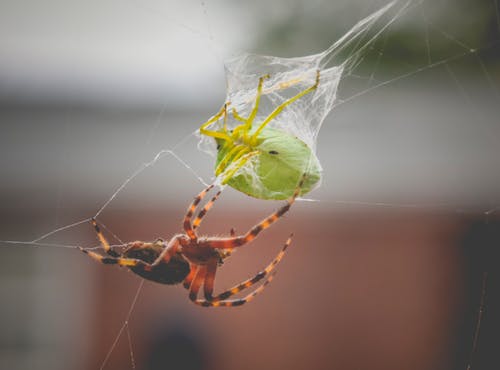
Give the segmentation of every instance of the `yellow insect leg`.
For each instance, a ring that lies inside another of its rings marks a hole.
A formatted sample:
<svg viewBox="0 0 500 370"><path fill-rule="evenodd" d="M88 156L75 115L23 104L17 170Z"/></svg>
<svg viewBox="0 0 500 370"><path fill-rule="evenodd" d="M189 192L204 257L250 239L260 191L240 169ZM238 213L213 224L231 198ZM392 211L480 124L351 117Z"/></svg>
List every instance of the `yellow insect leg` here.
<svg viewBox="0 0 500 370"><path fill-rule="evenodd" d="M227 105L228 104L224 104L224 105L218 113L208 120L208 121L201 125L200 129L200 133L205 135L208 136L225 140L229 142L232 142L231 137L227 134L227 130L225 126L223 132L220 132L211 130L207 130L206 127L207 127L221 118L221 117L226 115Z"/></svg>
<svg viewBox="0 0 500 370"><path fill-rule="evenodd" d="M230 180L239 169L243 167L250 158L260 153L258 151L254 151L244 155L239 158L235 158L235 160L239 160L236 162L225 171L224 176L222 183L224 186ZM244 152L240 152L241 154Z"/></svg>
<svg viewBox="0 0 500 370"><path fill-rule="evenodd" d="M241 145L237 145L226 154L217 167L215 171L216 176L217 176L221 173L227 168L227 164L230 162L234 162L239 159L242 155L249 151L249 149L245 146Z"/></svg>
<svg viewBox="0 0 500 370"><path fill-rule="evenodd" d="M263 121L259 127L252 136L250 140L250 145L255 145L257 140L258 136L268 123L272 120L287 106L309 93L315 90L319 84L320 73L318 69L316 76L316 81L314 85L292 97L280 105Z"/></svg>
<svg viewBox="0 0 500 370"><path fill-rule="evenodd" d="M235 119L242 122L246 123L247 121L246 119L241 116L240 116L235 108L232 108L232 112Z"/></svg>
<svg viewBox="0 0 500 370"><path fill-rule="evenodd" d="M251 130L252 126L252 124L255 118L258 111L260 100L262 93L262 89L264 80L269 78L270 76L271 75L266 75L264 76L259 78L259 82L257 90L256 98L254 107L250 115L247 120L246 125L245 123L243 135L244 135L244 140L248 139L247 138L247 133Z"/></svg>
<svg viewBox="0 0 500 370"><path fill-rule="evenodd" d="M247 121L244 117L240 116L235 108L233 108L232 111L234 118L239 121L243 123L234 128L234 129L231 136L234 142L235 141L240 137L240 131L245 131L247 128Z"/></svg>

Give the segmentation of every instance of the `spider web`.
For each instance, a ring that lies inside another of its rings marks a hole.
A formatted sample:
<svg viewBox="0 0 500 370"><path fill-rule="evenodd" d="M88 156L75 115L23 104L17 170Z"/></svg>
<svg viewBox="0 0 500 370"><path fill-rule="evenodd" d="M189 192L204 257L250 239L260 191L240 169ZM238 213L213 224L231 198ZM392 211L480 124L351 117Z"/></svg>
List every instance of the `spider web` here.
<svg viewBox="0 0 500 370"><path fill-rule="evenodd" d="M491 103L496 104L500 96L497 71L485 62L498 53L500 37L500 12L497 0L491 2L491 10L495 12L497 19L495 36L486 44L477 44L473 38L469 40L455 35L456 29L435 22L439 17L429 11L428 2L399 2L396 11L378 23L366 23L366 17L346 34L348 42L341 38L316 59L332 66L341 64L345 67L339 77L339 94L328 108L333 108L334 123L322 128L320 136L321 119L304 131L304 127L297 124L290 129L317 151L324 168L325 184L311 196L324 204L351 206L361 205L373 207L413 208L459 212L479 212L488 217L499 210L497 173L481 172L474 173L488 188L477 190L486 197L470 197L470 188L460 189L449 199L444 199L443 192L419 193L421 182L415 191L385 194L378 191L364 196L363 201L356 197L356 192L345 192L346 186L360 175L341 165L336 168L342 157L360 158L350 154L340 141L350 137L342 123L335 125L336 119L352 112L347 108L362 104L373 104L374 100L368 99L390 88L396 89L405 83L418 84L420 78L439 78L447 84L446 90L453 90L455 99L470 108L470 119L477 124L466 127L457 125L457 130L483 132L476 137L487 137L487 157L494 159L497 153L498 139L491 125ZM110 184L106 177L113 167L107 163L103 155L99 161L99 175L90 181L104 184L105 196L88 200L91 211L85 211L83 218L71 214L74 199L85 190L80 185L68 181L81 164L74 155L58 160L56 172L63 174L56 180L55 219L49 221L59 226L53 228L46 224L38 225L43 231L29 241L18 240L14 231L0 243L6 248L17 248L21 246L74 249L82 245L82 233L87 232L89 219L96 216L110 237L120 246L129 240L106 221L111 213L124 217L131 207L148 206L160 207L175 199L158 200L158 193L169 192L179 195L178 203L183 205L204 186L212 181L212 162L196 150L198 139L195 133L200 123L211 114L206 110L181 130L175 122L166 122L165 116L170 107L164 107L151 122L151 128L146 134L134 131L135 143L129 143L127 152L118 151L119 161L124 164L119 175L125 180ZM135 369L134 333L130 324L131 320L139 320L133 314L143 288L143 281L139 280L137 290L118 312L120 325L100 366L101 370L109 368L116 348L124 344L130 356L130 367ZM214 16L209 3L201 5L201 31L164 14L156 4L140 7L154 16L171 21L175 26L200 37L211 52L210 57L221 63L219 36L214 36ZM420 31L425 54L410 65L400 63L390 46L393 33L409 18ZM374 123L354 122L355 128L371 125L398 135L406 128L412 128L411 123L401 122L385 125L374 119ZM462 68L469 65L482 77L479 87L470 85ZM95 127L84 143L104 147L110 143L99 139L99 128ZM338 159L323 162L322 147L339 146ZM379 174L391 172L380 167L366 172L367 178L380 179ZM363 144L370 150L381 149L383 159L393 148L373 148L365 141L357 146L358 153ZM449 126L437 127L437 135L449 134ZM144 235L135 235L130 237L144 240L151 239L151 235L144 230ZM421 96L409 96L407 105L417 104ZM391 73L381 71L385 62L393 66ZM16 155L20 151L7 147L5 154ZM339 195L332 197L328 190L335 185ZM39 140L41 150L48 148L48 141ZM12 163L10 158L2 172L7 172ZM78 269L82 258L79 254L74 266ZM227 197L233 201L239 196L231 192ZM361 15L369 14L378 6L372 6ZM167 235L172 235L177 229L173 224ZM74 148L65 147L66 154L74 153ZM354 198L342 198L341 194L354 194ZM58 255L58 263L64 263L65 256ZM165 140L175 143L163 149ZM70 121L74 112L70 108L67 115ZM179 181L174 180L178 173L184 173ZM385 15L388 7L375 14ZM451 3L442 3L442 7L453 7ZM328 114L326 110L319 113L322 118ZM67 126L66 137L73 134ZM132 217L136 221L142 218L140 214ZM491 163L485 163L485 168L493 168ZM211 92L208 88L201 91L205 94ZM444 53L440 50L443 45L447 46ZM457 119L452 113L447 119ZM359 168L368 168L361 162ZM355 183L364 183L359 177ZM262 72L258 67L255 76ZM407 113L407 118L417 114ZM364 63L371 56L371 63ZM304 79L306 85L312 79ZM103 135L109 139L114 135ZM430 158L438 162L441 158ZM421 197L424 201L413 201ZM163 221L156 224L165 226Z"/></svg>

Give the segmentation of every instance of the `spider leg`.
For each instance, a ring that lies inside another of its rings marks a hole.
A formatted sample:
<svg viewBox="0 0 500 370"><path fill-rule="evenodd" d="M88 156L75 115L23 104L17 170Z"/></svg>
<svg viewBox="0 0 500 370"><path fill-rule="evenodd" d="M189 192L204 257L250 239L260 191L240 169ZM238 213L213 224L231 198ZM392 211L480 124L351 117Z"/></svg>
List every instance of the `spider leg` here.
<svg viewBox="0 0 500 370"><path fill-rule="evenodd" d="M205 278L203 283L204 287L204 296L206 300L211 301L213 297L213 293L218 260L214 259L207 264L207 268Z"/></svg>
<svg viewBox="0 0 500 370"><path fill-rule="evenodd" d="M219 190L208 203L205 204L205 205L200 211L195 219L193 220L192 225L193 230L195 230L200 224L203 218L206 214L212 207L214 203L218 198L223 190Z"/></svg>
<svg viewBox="0 0 500 370"><path fill-rule="evenodd" d="M304 174L299 184L292 197L288 200L286 204L250 229L245 235L223 239L210 240L208 245L212 248L219 249L230 249L242 246L250 242L256 238L260 232L268 228L287 212L288 212L300 192L301 187L305 179L306 175Z"/></svg>
<svg viewBox="0 0 500 370"><path fill-rule="evenodd" d="M140 266L144 267L147 270L151 268L151 265L141 260L137 259L126 258L120 257L113 257L103 256L95 252L79 247L80 250L96 261L103 264L116 264L116 265L129 267Z"/></svg>
<svg viewBox="0 0 500 370"><path fill-rule="evenodd" d="M98 238L107 254L113 257L120 257L120 254L113 250L110 245L109 243L101 231L99 226L94 218L91 219L91 224L93 225Z"/></svg>
<svg viewBox="0 0 500 370"><path fill-rule="evenodd" d="M319 69L316 73L316 79L315 84L310 87L298 93L298 94L282 103L282 104L275 108L273 112L261 123L259 127L251 137L250 141L254 146L260 132L264 129L266 125L278 115L284 108L302 97L307 94L315 90L319 84L320 78L320 74Z"/></svg>
<svg viewBox="0 0 500 370"><path fill-rule="evenodd" d="M189 289L192 281L195 275L196 271L196 267L192 265L190 267L190 271L187 277L184 279L183 284L183 285L185 289Z"/></svg>
<svg viewBox="0 0 500 370"><path fill-rule="evenodd" d="M189 207L184 219L184 230L191 240L196 240L197 238L196 233L195 233L192 225L191 224L191 219L193 215L195 210L200 202L213 187L214 185L212 184L205 189L200 192L194 199L190 206Z"/></svg>
<svg viewBox="0 0 500 370"><path fill-rule="evenodd" d="M164 247L161 253L151 265L153 267L157 266L160 262L169 263L170 259L176 254L178 250L180 245L179 240L179 235L176 235L169 241L167 245L163 244Z"/></svg>
<svg viewBox="0 0 500 370"><path fill-rule="evenodd" d="M263 270L258 273L253 277L244 281L228 290L221 293L214 297L212 297L213 285L213 280L207 289L207 281L210 276L210 272L206 274L205 287L205 299L198 299L194 301L194 303L205 307L216 307L221 306L225 307L238 306L242 305L251 300L257 295L262 292L272 279L275 273L275 268L285 255L286 250L292 242L293 233L287 240L282 249L270 264ZM227 300L228 298L252 286L268 276L269 276L263 285L262 285L246 296L240 299ZM213 279L215 276L215 269L213 272Z"/></svg>
<svg viewBox="0 0 500 370"><path fill-rule="evenodd" d="M189 297L193 302L196 301L200 287L204 280L206 274L206 270L207 270L206 266L197 266L194 278L191 283L189 290Z"/></svg>
<svg viewBox="0 0 500 370"><path fill-rule="evenodd" d="M213 301L200 299L193 301L194 303L203 307L231 307L240 306L252 300L265 289L268 285L273 279L276 272L272 272L264 283L253 291L247 295L239 299L235 299L219 300L220 301L211 300Z"/></svg>

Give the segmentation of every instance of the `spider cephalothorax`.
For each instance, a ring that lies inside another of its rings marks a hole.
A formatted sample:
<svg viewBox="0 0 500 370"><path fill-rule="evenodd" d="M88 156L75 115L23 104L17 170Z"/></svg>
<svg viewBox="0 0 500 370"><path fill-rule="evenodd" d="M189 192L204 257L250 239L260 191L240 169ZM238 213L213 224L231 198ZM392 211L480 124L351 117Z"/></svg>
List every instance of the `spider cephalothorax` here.
<svg viewBox="0 0 500 370"><path fill-rule="evenodd" d="M293 195L283 206L249 230L246 234L236 236L233 229L229 237L198 237L196 229L219 196L221 191L217 192L213 198L201 209L196 218L192 221L193 214L201 201L214 186L207 187L196 197L189 207L184 220L184 234L177 234L166 243L161 239L151 242L136 241L128 244L121 254L112 249L109 243L101 231L96 221L92 218L92 223L107 256L85 249L80 249L97 261L106 264L115 264L126 267L143 278L163 284L176 284L182 282L189 291L189 297L196 304L207 307L214 306L236 306L244 304L260 293L273 277L271 273L284 255L286 248L290 245L292 236L288 238L282 249L272 262L261 272L228 290L213 297L214 284L217 267L221 265L222 261L230 255L233 249L245 245L257 237L260 232L269 227L288 211L298 195L303 181L304 177ZM227 299L249 287L266 278L265 282L252 292L240 299ZM198 293L203 284L204 299L198 299Z"/></svg>

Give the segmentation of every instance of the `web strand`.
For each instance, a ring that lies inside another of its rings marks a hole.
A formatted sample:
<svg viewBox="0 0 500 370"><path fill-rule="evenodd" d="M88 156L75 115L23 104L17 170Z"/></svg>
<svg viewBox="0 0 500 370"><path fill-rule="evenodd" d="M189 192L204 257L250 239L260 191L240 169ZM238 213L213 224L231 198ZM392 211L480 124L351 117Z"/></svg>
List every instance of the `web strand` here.
<svg viewBox="0 0 500 370"><path fill-rule="evenodd" d="M108 362L110 357L119 341L124 331L127 330L127 334L129 335L128 329L129 321L138 300L139 296L144 284L144 280L141 279L138 287L128 311L123 324L119 330L116 336L101 365L99 369L103 370ZM129 342L129 347L131 359L131 363L134 370L135 368L135 363L130 339Z"/></svg>
<svg viewBox="0 0 500 370"><path fill-rule="evenodd" d="M52 243L41 243L29 241L22 241L4 240L0 240L0 244L7 244L25 246L38 247L42 247L63 248L68 248L73 249L78 248L77 246Z"/></svg>
<svg viewBox="0 0 500 370"><path fill-rule="evenodd" d="M418 68L414 71L409 72L380 83L370 88L364 90L358 93L352 95L347 98L341 100L334 106L336 107L340 106L353 100L361 96L365 95L374 91L380 88L388 85L400 80L406 79L429 69L444 65L449 62L458 60L468 55L480 51L474 49L467 52L462 53L449 58L444 59L433 63L429 65ZM480 49L481 50L485 50L493 47L500 44L500 40L489 44L489 45Z"/></svg>
<svg viewBox="0 0 500 370"><path fill-rule="evenodd" d="M431 49L429 33L429 29L428 20L425 11L425 10L422 6L422 10L421 12L423 20L424 26L424 32L425 42L427 54L427 59L428 65L432 65Z"/></svg>
<svg viewBox="0 0 500 370"><path fill-rule="evenodd" d="M466 91L451 68L448 63L445 63L444 65L447 72L450 77L454 83L454 84L465 102L467 102L467 104L472 105L472 104L471 100Z"/></svg>
<svg viewBox="0 0 500 370"><path fill-rule="evenodd" d="M386 33L383 39L383 43L381 49L378 53L374 66L367 83L368 87L372 85L372 84L375 80L375 75L384 54L384 51L386 47L389 37L389 33Z"/></svg>
<svg viewBox="0 0 500 370"><path fill-rule="evenodd" d="M131 365L133 370L137 369L136 368L136 367L132 342L130 331L130 326L128 321L127 320L126 328L128 343L130 355Z"/></svg>
<svg viewBox="0 0 500 370"><path fill-rule="evenodd" d="M485 309L486 305L487 282L488 278L488 272L483 272L482 281L480 302L477 315L477 319L474 331L471 352L470 351L469 361L466 370L472 370L473 361L478 347L479 339L481 324Z"/></svg>
<svg viewBox="0 0 500 370"><path fill-rule="evenodd" d="M62 231L70 229L75 227L84 223L90 222L91 218L88 218L81 220L56 229L41 236L30 242L32 243L36 243L53 235Z"/></svg>
<svg viewBox="0 0 500 370"><path fill-rule="evenodd" d="M166 155L170 155L176 159L180 163L190 172L194 175L203 186L208 186L201 176L200 176L183 160L174 152L176 148L184 144L194 133L192 133L183 138L182 140L171 149L165 149L158 152L154 158L149 162L145 162L130 175L115 191L104 203L94 216L96 219L104 210L116 197L127 185L145 170L150 167L155 165L158 161Z"/></svg>
<svg viewBox="0 0 500 370"><path fill-rule="evenodd" d="M500 92L498 87L493 80L493 79L491 75L488 71L481 57L476 53L476 56L480 65L481 69L491 88L497 98L500 99Z"/></svg>

